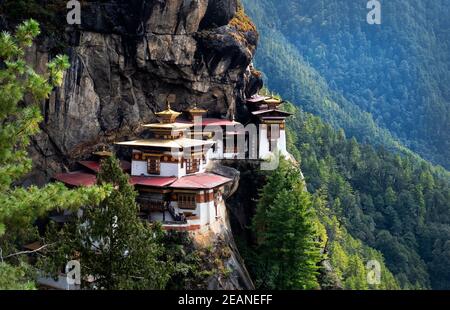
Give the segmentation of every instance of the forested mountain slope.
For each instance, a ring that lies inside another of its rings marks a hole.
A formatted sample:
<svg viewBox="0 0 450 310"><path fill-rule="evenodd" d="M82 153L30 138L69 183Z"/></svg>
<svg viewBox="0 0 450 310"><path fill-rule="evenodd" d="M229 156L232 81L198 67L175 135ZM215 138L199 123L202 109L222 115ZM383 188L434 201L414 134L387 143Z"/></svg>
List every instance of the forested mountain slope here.
<svg viewBox="0 0 450 310"><path fill-rule="evenodd" d="M329 256L333 265L339 274L340 270L348 271L340 276L351 281L345 286L355 288L355 281L359 278L347 272L359 274L356 263L347 257L355 250L358 260L379 259L376 254L363 254L357 250L358 240L382 253L389 269L394 275L402 288L419 288L450 289L450 208L450 183L448 174L413 156L399 156L381 147L377 148L346 138L343 130L337 131L317 117L303 111L293 105L286 105L286 109L294 113L288 124L290 152L300 161L309 192L324 198L328 206L318 210L319 214L327 214L320 219L326 227L330 241ZM343 238L346 229L351 236ZM331 223L337 220L341 225Z"/></svg>
<svg viewBox="0 0 450 310"><path fill-rule="evenodd" d="M378 26L367 25L367 0L352 1L340 0L281 0L243 0L246 10L258 27L261 36L259 49L256 58L256 66L266 74L269 87L301 106L307 111L319 115L327 122L337 127L342 127L348 136L356 136L358 140L398 148L394 140L399 140L406 146L432 162L442 165L448 169L450 164L450 52L450 4L447 0L427 1L382 1L382 24Z"/></svg>

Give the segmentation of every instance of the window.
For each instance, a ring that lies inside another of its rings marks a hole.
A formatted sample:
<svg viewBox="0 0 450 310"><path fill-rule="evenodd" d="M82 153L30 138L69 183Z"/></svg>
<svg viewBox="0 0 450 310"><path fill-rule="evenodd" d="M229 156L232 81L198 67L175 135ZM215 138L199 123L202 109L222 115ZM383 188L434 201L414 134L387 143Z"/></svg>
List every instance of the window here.
<svg viewBox="0 0 450 310"><path fill-rule="evenodd" d="M178 208L183 209L188 209L195 210L196 208L196 198L195 194L178 194Z"/></svg>
<svg viewBox="0 0 450 310"><path fill-rule="evenodd" d="M194 173L199 171L200 165L200 159L187 159L186 162L186 171L189 175L189 173Z"/></svg>
<svg viewBox="0 0 450 310"><path fill-rule="evenodd" d="M269 142L269 151L272 152L273 150L273 146L277 145L276 144L276 142L280 137L280 128L278 124L267 125L267 135Z"/></svg>
<svg viewBox="0 0 450 310"><path fill-rule="evenodd" d="M148 173L151 174L155 174L159 175L160 173L160 166L161 166L160 162L160 158L149 158L147 159Z"/></svg>

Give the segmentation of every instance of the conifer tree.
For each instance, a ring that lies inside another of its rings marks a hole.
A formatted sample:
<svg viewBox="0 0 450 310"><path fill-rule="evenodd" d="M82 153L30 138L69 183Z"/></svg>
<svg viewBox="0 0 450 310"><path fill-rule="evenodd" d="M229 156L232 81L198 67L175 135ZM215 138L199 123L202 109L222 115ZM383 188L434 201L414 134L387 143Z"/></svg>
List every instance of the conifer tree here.
<svg viewBox="0 0 450 310"><path fill-rule="evenodd" d="M79 259L80 261L83 280L87 280L87 276L93 276L94 283L82 282L86 288L99 289L164 289L170 277L173 267L170 261L163 263L164 251L162 244L163 232L159 225L142 221L138 216L138 207L135 201L136 193L129 183L128 177L122 170L119 162L115 157L103 160L97 182L101 185L107 183L113 184L114 189L111 194L98 206L83 208L82 214L75 217L74 222L66 226L58 233L52 228L48 235L48 243L57 243L56 247L48 251L47 256L40 264L46 270L56 271L67 263L68 258Z"/></svg>
<svg viewBox="0 0 450 310"><path fill-rule="evenodd" d="M318 287L317 277L319 269L318 265L322 258L318 234L316 229L311 197L309 193L305 191L300 171L285 160L281 160L279 168L270 175L266 184L262 189L253 223L253 229L257 239L256 256L258 257L255 269L258 287L268 289L313 289Z"/></svg>
<svg viewBox="0 0 450 310"><path fill-rule="evenodd" d="M51 184L41 188L34 186L24 188L16 185L32 168L32 163L27 151L31 137L39 132L39 125L42 120L40 105L43 100L47 99L54 87L61 85L63 78L63 72L69 67L68 56L56 56L48 65L47 74L38 74L27 64L25 56L26 49L33 45L33 40L41 33L38 23L33 20L28 20L19 25L13 35L4 31L0 35L0 263L0 273L5 272L11 276L25 274L21 271L16 272L8 265L13 258L16 264L20 257L13 254L22 245L11 239L9 235L13 235L13 239L17 239L18 229L22 232L31 231L32 223L40 216L44 215L50 210L58 208L65 209L76 208L88 203L94 204L98 203L108 195L108 188L82 188L78 190L69 190L61 184ZM21 281L19 275L16 280Z"/></svg>

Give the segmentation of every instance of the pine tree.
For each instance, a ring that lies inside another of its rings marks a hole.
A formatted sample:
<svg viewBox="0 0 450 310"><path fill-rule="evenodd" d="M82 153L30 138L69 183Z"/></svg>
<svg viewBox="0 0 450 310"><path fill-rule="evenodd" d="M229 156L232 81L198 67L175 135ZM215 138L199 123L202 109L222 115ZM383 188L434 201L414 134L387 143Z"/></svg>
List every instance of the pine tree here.
<svg viewBox="0 0 450 310"><path fill-rule="evenodd" d="M0 34L0 261L4 262L0 267L0 272L7 272L12 275L19 275L23 272L10 272L9 260L14 259L15 264L20 257L13 255L21 244L17 244L14 239L17 231L31 231L32 223L39 217L56 208L77 208L88 203L97 204L107 196L109 189L96 187L79 189L75 191L69 190L61 184L51 184L41 188L34 186L24 188L16 185L32 168L32 163L27 151L31 137L39 132L39 124L42 120L40 105L42 101L48 97L54 87L61 85L64 71L69 67L67 56L56 56L48 65L48 72L42 75L38 74L26 63L25 54L26 49L32 45L33 41L40 32L39 24L33 20L28 20L18 26L14 35L4 32ZM12 241L9 235L14 235ZM7 235L14 230L14 234Z"/></svg>
<svg viewBox="0 0 450 310"><path fill-rule="evenodd" d="M256 255L257 259L254 269L257 279L257 284L260 288L271 289L313 289L318 287L317 277L319 269L318 265L322 258L318 234L315 223L315 216L313 212L311 195L304 190L304 186L299 169L294 167L285 160L281 160L279 168L270 175L266 184L262 190L253 222L253 230L257 239Z"/></svg>
<svg viewBox="0 0 450 310"><path fill-rule="evenodd" d="M55 272L67 263L67 257L79 258L81 265L81 271L84 276L90 275L95 279L93 284L83 282L84 287L96 289L164 289L170 277L174 266L170 262L163 262L164 250L162 245L163 233L159 225L142 221L137 217L138 207L135 201L136 193L129 183L128 176L124 174L117 159L112 157L102 161L101 170L98 176L98 185L109 183L115 187L112 193L98 206L83 208L82 215L76 216L73 223L65 226L61 231L57 232L52 228L48 235L48 243L58 243L55 247L48 251L47 256L40 264L44 269Z"/></svg>

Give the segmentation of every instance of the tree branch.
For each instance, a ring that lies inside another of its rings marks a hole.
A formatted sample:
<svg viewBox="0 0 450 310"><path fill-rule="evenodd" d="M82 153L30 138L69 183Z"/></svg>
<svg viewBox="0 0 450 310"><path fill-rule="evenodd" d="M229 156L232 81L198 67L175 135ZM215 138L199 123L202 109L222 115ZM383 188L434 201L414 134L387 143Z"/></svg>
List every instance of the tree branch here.
<svg viewBox="0 0 450 310"><path fill-rule="evenodd" d="M55 244L56 243L51 243L53 244L48 244L44 245L37 249L29 251L23 251L11 254L4 257L4 259L7 259L12 257L26 254L30 254L38 252L46 248Z"/></svg>

